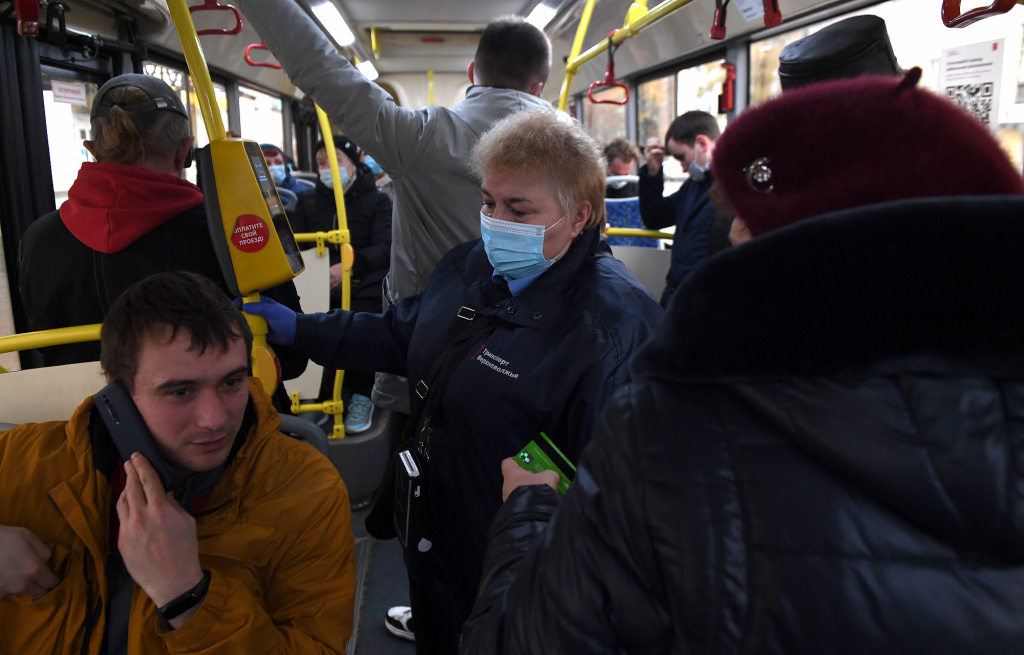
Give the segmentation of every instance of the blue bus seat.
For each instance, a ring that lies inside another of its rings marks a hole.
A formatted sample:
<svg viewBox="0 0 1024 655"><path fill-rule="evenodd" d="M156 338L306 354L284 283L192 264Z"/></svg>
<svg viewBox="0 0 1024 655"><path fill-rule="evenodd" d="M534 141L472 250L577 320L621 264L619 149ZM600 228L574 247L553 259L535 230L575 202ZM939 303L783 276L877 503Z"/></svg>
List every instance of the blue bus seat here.
<svg viewBox="0 0 1024 655"><path fill-rule="evenodd" d="M605 199L608 227L645 229L640 216L639 201L637 197L619 199L609 198ZM639 237L620 237L612 236L607 239L609 246L634 246L661 249L661 240Z"/></svg>
<svg viewBox="0 0 1024 655"><path fill-rule="evenodd" d="M297 202L297 195L293 192L286 189L278 188L277 190L283 205L285 212L291 212Z"/></svg>
<svg viewBox="0 0 1024 655"><path fill-rule="evenodd" d="M295 177L296 183L295 193L301 193L307 190L314 189L316 185L315 186L315 182L305 179L299 177Z"/></svg>

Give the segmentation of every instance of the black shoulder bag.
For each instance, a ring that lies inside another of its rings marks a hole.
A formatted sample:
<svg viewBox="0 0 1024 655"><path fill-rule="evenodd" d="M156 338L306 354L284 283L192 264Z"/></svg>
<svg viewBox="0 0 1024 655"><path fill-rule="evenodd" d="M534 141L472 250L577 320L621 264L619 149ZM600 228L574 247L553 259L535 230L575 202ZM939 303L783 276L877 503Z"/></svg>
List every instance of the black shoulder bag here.
<svg viewBox="0 0 1024 655"><path fill-rule="evenodd" d="M413 527L413 532L419 533L417 520L422 518L422 511L416 512L425 502L422 485L429 459L429 445L431 426L450 378L458 364L478 341L491 332L502 321L494 316L480 316L475 309L464 306L458 310L456 322L452 326L442 352L425 377L417 382L412 396L411 409L395 452L393 452L381 494L364 522L369 534L378 539L389 539L400 535L403 547L420 543L420 535L411 534L408 527ZM420 432L423 436L417 449L413 449L417 427L421 425ZM420 474L418 483L407 474L414 470ZM400 501L396 492L399 487L405 492Z"/></svg>

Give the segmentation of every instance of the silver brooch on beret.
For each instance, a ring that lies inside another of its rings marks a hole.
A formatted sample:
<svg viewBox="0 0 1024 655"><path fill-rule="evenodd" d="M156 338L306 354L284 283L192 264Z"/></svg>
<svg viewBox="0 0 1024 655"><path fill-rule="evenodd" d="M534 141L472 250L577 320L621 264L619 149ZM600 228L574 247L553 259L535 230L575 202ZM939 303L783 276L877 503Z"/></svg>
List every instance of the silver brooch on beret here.
<svg viewBox="0 0 1024 655"><path fill-rule="evenodd" d="M770 167L768 158L762 157L755 160L743 169L747 180L751 188L758 192L767 194L773 192L773 173Z"/></svg>

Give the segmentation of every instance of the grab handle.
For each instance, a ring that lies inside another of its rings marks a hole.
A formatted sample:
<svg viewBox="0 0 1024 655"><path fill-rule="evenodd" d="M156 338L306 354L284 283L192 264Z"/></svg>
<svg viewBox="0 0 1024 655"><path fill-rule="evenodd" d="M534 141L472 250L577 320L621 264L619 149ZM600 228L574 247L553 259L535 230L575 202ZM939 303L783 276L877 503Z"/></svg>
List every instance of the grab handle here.
<svg viewBox="0 0 1024 655"><path fill-rule="evenodd" d="M963 28L989 16L1005 13L1011 10L1016 5L1016 0L995 0L987 7L979 7L963 13L960 12L961 0L943 0L941 7L941 13L942 21L947 28Z"/></svg>
<svg viewBox="0 0 1024 655"><path fill-rule="evenodd" d="M202 4L188 7L190 13L197 11L229 11L233 13L236 20L236 24L234 28L229 29L221 28L213 28L195 31L197 35L232 35L240 33L243 27L241 13L232 5L228 4L220 5L217 0L204 0Z"/></svg>
<svg viewBox="0 0 1024 655"><path fill-rule="evenodd" d="M250 54L252 50L269 50L262 41L258 44L251 44L245 49L244 59L249 65L257 67L265 67L277 69L281 69L282 65L266 62L257 62L252 60Z"/></svg>
<svg viewBox="0 0 1024 655"><path fill-rule="evenodd" d="M590 86L588 92L588 99L595 104L605 104L626 105L629 99L629 86L624 83L618 83L615 79L613 53L618 46L613 45L612 36L619 30L615 30L608 35L608 50L609 60L606 68L606 72L603 80L593 82ZM599 91L607 89L605 88L620 88L624 90L624 97L619 100L612 99L604 100L596 99L594 96L595 89Z"/></svg>

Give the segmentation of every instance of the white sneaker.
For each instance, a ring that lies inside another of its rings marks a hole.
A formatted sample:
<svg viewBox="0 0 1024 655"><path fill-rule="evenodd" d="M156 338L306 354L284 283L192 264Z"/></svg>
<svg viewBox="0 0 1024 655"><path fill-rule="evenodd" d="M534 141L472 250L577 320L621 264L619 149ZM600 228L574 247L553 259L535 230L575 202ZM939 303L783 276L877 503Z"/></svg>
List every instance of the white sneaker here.
<svg viewBox="0 0 1024 655"><path fill-rule="evenodd" d="M415 642L412 620L412 613L410 607L402 606L396 606L389 609L385 618L385 627L389 632L397 637L410 641Z"/></svg>

